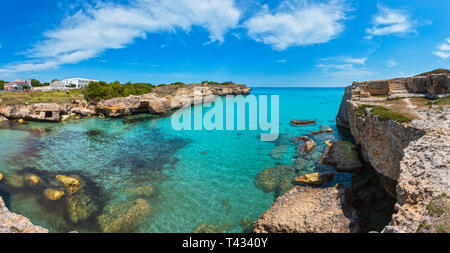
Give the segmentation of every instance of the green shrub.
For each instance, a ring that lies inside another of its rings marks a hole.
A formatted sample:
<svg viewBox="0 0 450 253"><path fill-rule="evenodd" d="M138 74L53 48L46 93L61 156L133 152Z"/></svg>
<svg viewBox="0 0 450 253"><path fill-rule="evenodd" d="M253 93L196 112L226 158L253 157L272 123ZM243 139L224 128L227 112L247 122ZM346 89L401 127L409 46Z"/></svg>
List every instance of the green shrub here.
<svg viewBox="0 0 450 253"><path fill-rule="evenodd" d="M84 95L85 99L89 101L119 97L126 97L132 95L142 95L151 92L152 85L147 83L133 83L135 84L130 83L122 84L117 81L108 84L103 81L98 82L92 82L85 88Z"/></svg>
<svg viewBox="0 0 450 253"><path fill-rule="evenodd" d="M390 109L383 107L376 106L372 105L361 105L354 111L354 115L359 117L363 117L367 116L365 108L370 108L370 115L376 116L381 119L388 119L401 123L410 122L412 119L399 113L394 112Z"/></svg>

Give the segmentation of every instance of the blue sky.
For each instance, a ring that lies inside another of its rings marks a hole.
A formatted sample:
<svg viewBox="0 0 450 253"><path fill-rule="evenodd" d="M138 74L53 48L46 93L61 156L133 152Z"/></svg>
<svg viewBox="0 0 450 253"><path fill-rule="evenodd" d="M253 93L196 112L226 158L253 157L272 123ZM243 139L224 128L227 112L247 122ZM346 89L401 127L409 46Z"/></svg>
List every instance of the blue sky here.
<svg viewBox="0 0 450 253"><path fill-rule="evenodd" d="M80 0L16 0L1 2L2 18L0 22L0 79L11 80L15 78L36 78L42 81L72 77L82 77L108 81L164 83L182 81L187 83L205 80L232 81L253 86L345 86L356 80L380 79L412 75L437 68L450 68L450 0L398 0L394 1L382 0L288 0L284 1L222 0Z"/></svg>

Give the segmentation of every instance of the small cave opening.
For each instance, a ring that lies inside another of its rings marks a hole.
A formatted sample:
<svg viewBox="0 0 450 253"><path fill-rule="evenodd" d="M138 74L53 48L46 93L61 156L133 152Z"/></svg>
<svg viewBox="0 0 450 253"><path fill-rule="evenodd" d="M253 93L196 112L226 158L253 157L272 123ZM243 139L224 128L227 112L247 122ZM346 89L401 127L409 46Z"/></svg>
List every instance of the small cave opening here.
<svg viewBox="0 0 450 253"><path fill-rule="evenodd" d="M49 118L53 117L53 112L51 111L45 111L45 118Z"/></svg>
<svg viewBox="0 0 450 253"><path fill-rule="evenodd" d="M142 102L141 102L137 110L137 113L147 113L149 112L149 108L150 106L149 102L144 102L146 101Z"/></svg>
<svg viewBox="0 0 450 253"><path fill-rule="evenodd" d="M390 222L394 213L394 207L396 203L395 193L396 181L388 178L378 173L370 164L364 163L362 170L354 174L351 187L353 203L360 219L360 225L364 232L369 232L374 231L381 232Z"/></svg>

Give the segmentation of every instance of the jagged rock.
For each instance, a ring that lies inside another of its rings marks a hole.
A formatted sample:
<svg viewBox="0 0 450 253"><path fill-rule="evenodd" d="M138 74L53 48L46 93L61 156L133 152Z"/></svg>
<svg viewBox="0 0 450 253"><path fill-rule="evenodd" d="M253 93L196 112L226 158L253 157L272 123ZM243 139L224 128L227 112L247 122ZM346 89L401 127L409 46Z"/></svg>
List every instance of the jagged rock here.
<svg viewBox="0 0 450 253"><path fill-rule="evenodd" d="M78 178L69 176L61 175L57 175L56 178L59 182L65 186L68 193L71 195L75 193L82 188L80 181Z"/></svg>
<svg viewBox="0 0 450 253"><path fill-rule="evenodd" d="M27 175L26 175L25 179L28 184L33 186L37 186L39 184L40 180L40 179L37 175L33 174L29 174Z"/></svg>
<svg viewBox="0 0 450 253"><path fill-rule="evenodd" d="M322 162L326 164L333 165L337 171L342 172L353 172L358 169L362 168L362 164L359 158L355 145L347 141L339 141L332 143L327 154L324 158Z"/></svg>
<svg viewBox="0 0 450 253"><path fill-rule="evenodd" d="M151 212L151 207L146 200L140 199L136 199L138 200L119 204L107 206L104 213L98 217L98 221L101 228L103 232L107 233L128 232L134 232L145 218L149 216Z"/></svg>
<svg viewBox="0 0 450 253"><path fill-rule="evenodd" d="M283 195L277 198L271 208L260 217L255 224L254 232L259 233L339 233L360 232L358 217L355 210L351 204L350 191L341 185L337 185L333 187L321 189L308 187L296 186Z"/></svg>
<svg viewBox="0 0 450 253"><path fill-rule="evenodd" d="M5 204L1 196L0 198L0 233L48 233L48 230L39 226L36 226L31 223L29 219L20 215L10 212L5 205Z"/></svg>
<svg viewBox="0 0 450 253"><path fill-rule="evenodd" d="M319 173L315 172L317 173L312 173L303 175L296 178L295 179L296 182L310 185L319 186L326 182L330 181L333 179L334 175L334 173Z"/></svg>
<svg viewBox="0 0 450 253"><path fill-rule="evenodd" d="M44 195L50 200L55 201L59 200L65 195L64 191L62 191L54 189L47 189L44 191Z"/></svg>
<svg viewBox="0 0 450 253"><path fill-rule="evenodd" d="M302 153L303 153L302 149L303 150L307 153L310 153L315 147L315 143L313 140L306 136L301 136L299 137L294 137L294 140L301 140L305 142L303 145L298 145L297 153L300 158Z"/></svg>

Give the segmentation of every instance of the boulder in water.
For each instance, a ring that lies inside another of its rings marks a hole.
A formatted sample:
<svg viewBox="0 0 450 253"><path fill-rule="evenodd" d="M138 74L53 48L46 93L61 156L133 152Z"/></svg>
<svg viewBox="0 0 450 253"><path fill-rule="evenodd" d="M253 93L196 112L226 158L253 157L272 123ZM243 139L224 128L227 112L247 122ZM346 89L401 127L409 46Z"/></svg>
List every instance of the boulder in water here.
<svg viewBox="0 0 450 253"><path fill-rule="evenodd" d="M296 178L295 179L296 182L302 183L310 185L318 186L323 184L324 183L332 180L334 176L334 173L319 173L315 172L317 173L312 173L303 175Z"/></svg>
<svg viewBox="0 0 450 253"><path fill-rule="evenodd" d="M40 180L40 179L37 175L33 174L29 174L27 175L26 175L25 179L28 184L32 186L37 186L39 184Z"/></svg>
<svg viewBox="0 0 450 253"><path fill-rule="evenodd" d="M337 142L333 142L329 149L328 153L324 158L322 162L330 165L335 166L335 169L340 172L353 172L358 169L362 168L362 164L359 158L359 156L355 146L351 143L347 141L339 141Z"/></svg>
<svg viewBox="0 0 450 253"><path fill-rule="evenodd" d="M314 120L291 120L291 124L294 125L305 125L316 124L316 121Z"/></svg>
<svg viewBox="0 0 450 253"><path fill-rule="evenodd" d="M54 189L47 189L44 191L44 195L48 198L47 199L54 201L60 200L65 194L64 191L62 191Z"/></svg>
<svg viewBox="0 0 450 253"><path fill-rule="evenodd" d="M68 193L71 195L75 193L81 189L81 184L79 179L73 176L57 175L56 178L59 182L65 186Z"/></svg>

